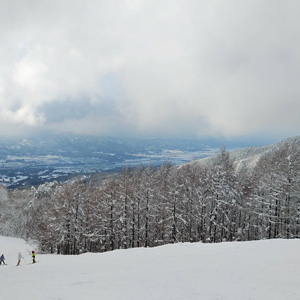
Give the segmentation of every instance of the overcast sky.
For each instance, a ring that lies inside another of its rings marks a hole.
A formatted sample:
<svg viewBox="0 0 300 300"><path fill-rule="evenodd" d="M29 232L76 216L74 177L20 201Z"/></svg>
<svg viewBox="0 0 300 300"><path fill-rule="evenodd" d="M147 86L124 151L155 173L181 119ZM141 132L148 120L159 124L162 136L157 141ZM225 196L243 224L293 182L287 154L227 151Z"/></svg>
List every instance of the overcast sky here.
<svg viewBox="0 0 300 300"><path fill-rule="evenodd" d="M253 0L249 1L233 0L78 0L15 0L0 2L0 134L18 134L30 131L43 130L110 135L194 137L213 136L233 137L255 135L291 136L300 134L300 0Z"/></svg>

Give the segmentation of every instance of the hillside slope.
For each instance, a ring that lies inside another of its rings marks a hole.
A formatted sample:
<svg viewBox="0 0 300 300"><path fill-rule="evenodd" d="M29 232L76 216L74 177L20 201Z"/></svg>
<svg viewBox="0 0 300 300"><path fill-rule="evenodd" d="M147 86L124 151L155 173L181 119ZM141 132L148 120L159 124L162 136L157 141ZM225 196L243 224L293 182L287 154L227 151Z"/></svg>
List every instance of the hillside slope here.
<svg viewBox="0 0 300 300"><path fill-rule="evenodd" d="M127 300L137 299L150 300L158 299L163 300L179 299L198 300L295 300L300 299L300 273L299 269L300 261L300 240L276 240L212 244L190 243L170 245L153 248L139 248L127 250L120 250L99 254L93 254L89 253L76 256L42 255L37 253L37 264L29 264L31 247L22 240L13 238L0 237L0 244L1 250L7 257L8 266L0 266L1 292L1 299L10 300L20 299L25 300L80 300L84 299ZM19 267L15 266L17 255L20 250L25 258Z"/></svg>
<svg viewBox="0 0 300 300"><path fill-rule="evenodd" d="M295 137L288 138L276 143L268 146L260 147L249 147L231 151L229 153L230 158L234 160L234 164L237 171L242 170L242 169L248 171L252 170L262 156L268 153L271 153L283 147L294 145L300 152L300 135ZM193 165L195 164L200 166L209 167L213 165L216 159L216 156L212 156L205 158L201 159L187 163Z"/></svg>

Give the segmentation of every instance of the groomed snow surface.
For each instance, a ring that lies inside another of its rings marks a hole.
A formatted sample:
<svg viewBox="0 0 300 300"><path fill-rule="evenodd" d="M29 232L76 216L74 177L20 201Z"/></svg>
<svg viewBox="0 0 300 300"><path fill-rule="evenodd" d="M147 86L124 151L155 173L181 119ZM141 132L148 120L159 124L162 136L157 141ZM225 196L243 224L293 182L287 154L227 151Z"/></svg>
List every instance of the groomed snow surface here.
<svg viewBox="0 0 300 300"><path fill-rule="evenodd" d="M174 300L178 299L187 300L293 300L300 299L300 240L276 240L224 243L216 244L188 243L162 246L155 248L144 248L125 250L119 250L98 254L87 253L78 256L44 255L37 253L37 264L30 264L32 246L27 245L24 240L0 236L0 252L6 256L7 266L0 265L0 299L7 300L108 300L112 299L117 300ZM25 257L20 266L16 267L18 251Z"/></svg>

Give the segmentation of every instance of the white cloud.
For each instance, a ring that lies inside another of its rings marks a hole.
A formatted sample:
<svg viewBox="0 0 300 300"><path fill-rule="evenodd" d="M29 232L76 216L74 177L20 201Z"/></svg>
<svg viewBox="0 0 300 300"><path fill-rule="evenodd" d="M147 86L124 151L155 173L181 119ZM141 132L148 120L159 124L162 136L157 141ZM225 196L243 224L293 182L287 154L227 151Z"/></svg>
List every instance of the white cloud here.
<svg viewBox="0 0 300 300"><path fill-rule="evenodd" d="M279 1L251 1L247 3L235 0L223 1L170 0L162 1L92 1L32 1L18 0L0 3L0 64L0 126L7 129L11 125L16 130L15 124L21 124L25 126L95 133L131 134L216 135L277 134L297 134L300 127L299 111L300 107L298 82L300 70L299 20L298 15L300 4L293 0L286 3ZM59 114L59 118L54 118L55 110L66 106L69 102L69 110ZM77 113L84 100L87 108Z"/></svg>
<svg viewBox="0 0 300 300"><path fill-rule="evenodd" d="M43 116L35 113L35 111L29 106L21 106L20 108L14 111L6 109L2 110L0 115L2 119L8 123L10 123L13 125L17 124L21 124L29 126L33 126L38 125L42 122L43 122ZM6 130L6 128L3 129Z"/></svg>

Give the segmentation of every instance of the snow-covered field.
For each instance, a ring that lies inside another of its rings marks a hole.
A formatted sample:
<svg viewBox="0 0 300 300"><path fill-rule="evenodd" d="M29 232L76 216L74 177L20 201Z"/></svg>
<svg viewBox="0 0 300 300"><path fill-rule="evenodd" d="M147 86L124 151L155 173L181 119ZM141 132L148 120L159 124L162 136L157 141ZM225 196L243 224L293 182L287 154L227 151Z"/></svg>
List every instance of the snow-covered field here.
<svg viewBox="0 0 300 300"><path fill-rule="evenodd" d="M99 254L93 254L89 253L76 256L42 255L37 253L37 261L35 265L30 264L32 246L27 245L23 240L14 238L0 237L0 252L5 254L8 265L0 267L0 300L93 300L99 299L108 300L112 299L125 300L174 300L178 299L187 300L295 300L300 299L300 240L275 240L248 242L240 242L213 244L188 243L162 246L156 248L121 250ZM17 257L19 250L25 258L20 266L16 268Z"/></svg>

